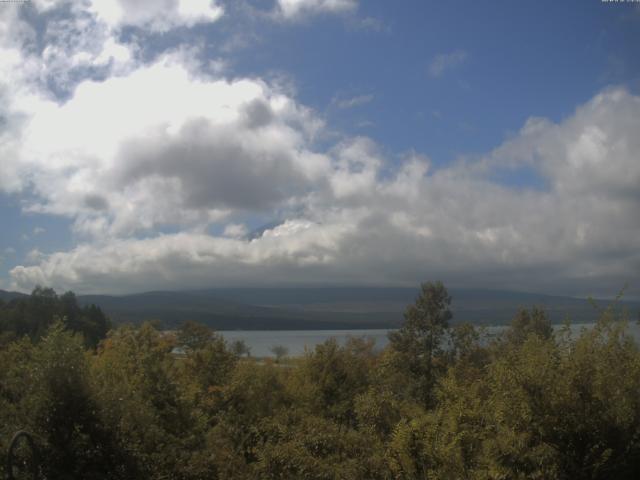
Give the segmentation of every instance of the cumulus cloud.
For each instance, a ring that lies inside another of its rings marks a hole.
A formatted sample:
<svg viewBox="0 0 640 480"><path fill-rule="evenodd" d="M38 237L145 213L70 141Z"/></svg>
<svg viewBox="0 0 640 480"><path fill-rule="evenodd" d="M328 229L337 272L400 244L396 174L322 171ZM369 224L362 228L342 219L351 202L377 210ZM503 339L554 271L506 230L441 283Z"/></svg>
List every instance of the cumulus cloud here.
<svg viewBox="0 0 640 480"><path fill-rule="evenodd" d="M463 50L456 50L449 53L444 53L436 55L430 64L428 69L430 77L438 77L444 74L445 72L462 64L467 60L468 56L467 52Z"/></svg>
<svg viewBox="0 0 640 480"><path fill-rule="evenodd" d="M4 57L3 74L7 83L51 90L50 94L55 97L63 97L69 95L78 83L87 78L103 79L113 75L125 74L136 67L141 39L151 33L164 33L177 28L190 28L200 24L214 23L223 16L224 9L213 0L35 0L26 5L15 3L3 6L0 16L0 58ZM124 27L137 27L139 32L131 36L127 42L122 41L120 33Z"/></svg>
<svg viewBox="0 0 640 480"><path fill-rule="evenodd" d="M247 79L230 82L199 77L182 62L171 57L163 57L154 64L138 68L125 76L112 77L100 82L88 80L78 86L73 97L63 104L34 95L14 99L13 108L31 119L21 132L20 148L14 145L13 170L21 169L40 199L25 207L32 211L76 217L78 230L87 234L127 233L164 224L185 224L204 223L221 218L234 209L263 210L274 208L298 195L305 196L330 166L327 158L310 150L307 145L320 123L309 111L261 81Z"/></svg>
<svg viewBox="0 0 640 480"><path fill-rule="evenodd" d="M223 237L238 238L246 238L249 232L246 225L235 223L231 223L226 226L223 232Z"/></svg>
<svg viewBox="0 0 640 480"><path fill-rule="evenodd" d="M119 239L103 244L87 244L79 246L71 252L60 252L49 256L37 266L27 267L20 266L12 269L12 277L18 285L28 284L34 280L42 284L71 285L82 279L88 289L103 290L105 276L123 282L116 290L136 289L180 283L186 286L196 286L204 283L211 284L211 270L217 270L215 284L243 283L260 282L264 275L274 273L283 265L289 265L299 279L307 277L307 269L320 269L334 258L336 236L349 227L342 225L336 227L339 231L332 235L328 229L307 221L288 221L252 241L231 239L194 233L181 233L170 235L162 235L145 240ZM291 281L289 269L283 269L271 282Z"/></svg>
<svg viewBox="0 0 640 480"><path fill-rule="evenodd" d="M215 0L90 0L90 10L96 14L98 18L114 29L126 26L142 27L147 30L155 32L165 32L177 27L192 27L198 24L215 22L223 15L224 10Z"/></svg>
<svg viewBox="0 0 640 480"><path fill-rule="evenodd" d="M296 20L304 17L310 15L322 13L339 14L355 11L358 6L358 0L277 0L276 14L281 18L287 20Z"/></svg>
<svg viewBox="0 0 640 480"><path fill-rule="evenodd" d="M29 91L38 91L52 98L63 97L71 92L77 83L87 77L98 79L125 71L132 66L136 49L134 45L121 43L112 31L87 10L87 3L58 0L31 2L27 5L14 3L3 6L0 16L0 60L3 76L0 80L0 114L4 113L5 118L13 112L8 112L8 98L24 94Z"/></svg>
<svg viewBox="0 0 640 480"><path fill-rule="evenodd" d="M75 247L49 254L34 250L25 263L11 269L12 287L28 291L37 283L68 290L110 292L193 286L335 283L412 285L427 278L441 278L452 283L575 293L614 291L640 273L640 162L636 161L640 145L640 98L624 89L606 89L558 124L541 118L530 118L518 133L487 154L435 168L427 156L415 151L398 158L368 137L343 137L329 148L323 119L275 81L258 78L223 78L223 71L205 73L191 50L179 49L142 62L131 44L121 44L115 31L126 25L157 30L190 25L204 13L179 14L180 1L159 2L128 17L87 9L88 2L38 1L34 4L45 26L39 33L11 7L0 21L0 123L0 192L19 196L26 211L65 216L73 221ZM295 19L306 13L350 11L358 5L353 1L282 1L278 2L281 14ZM436 76L465 60L463 51L433 61ZM248 218L277 221L256 235L249 234ZM500 180L506 174L535 179L520 187ZM369 98L346 99L345 107L360 105ZM54 14L61 8L72 9L71 18ZM198 8L215 8L216 2L203 2ZM164 10L175 13L170 21L163 17ZM119 9L130 2L112 2Z"/></svg>
<svg viewBox="0 0 640 480"><path fill-rule="evenodd" d="M307 178L313 187L309 195L297 197L298 208L286 222L266 230L260 237L246 241L244 228L231 224L221 236L185 232L142 239L121 236L107 241L83 243L71 251L45 256L36 265L15 267L11 272L16 287L29 289L35 282L96 290L141 289L163 286L334 282L411 284L435 276L459 283L542 290L571 286L573 293L586 293L593 288L614 290L640 270L640 220L637 215L640 199L632 186L640 182L640 168L634 154L640 147L636 133L640 116L640 98L620 89L602 92L560 124L538 119L529 120L519 134L483 157L434 170L427 157L411 153L395 168L372 140L364 137L349 139L322 155L323 166ZM546 182L518 189L495 180L496 170L533 168ZM290 189L290 179L274 180L281 188ZM287 190L293 199L296 190Z"/></svg>

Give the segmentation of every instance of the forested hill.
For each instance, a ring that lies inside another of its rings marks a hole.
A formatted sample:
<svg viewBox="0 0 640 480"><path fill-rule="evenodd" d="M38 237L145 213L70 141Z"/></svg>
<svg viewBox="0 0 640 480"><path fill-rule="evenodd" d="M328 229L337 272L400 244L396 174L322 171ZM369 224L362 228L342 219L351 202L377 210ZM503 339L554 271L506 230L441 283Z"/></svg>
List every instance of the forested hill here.
<svg viewBox="0 0 640 480"><path fill-rule="evenodd" d="M229 288L179 292L152 292L122 296L78 296L81 305L98 304L114 322L138 322L142 320L157 319L172 327L186 320L198 321L217 329L323 329L346 328L394 328L401 323L406 306L414 302L418 292L418 288ZM454 322L468 321L477 324L508 324L518 307L544 306L553 322L561 322L568 316L575 322L592 322L597 317L598 311L585 299L518 292L472 289L451 289ZM640 302L621 302L630 312L631 318L637 318L640 307ZM607 301L598 301L603 306Z"/></svg>

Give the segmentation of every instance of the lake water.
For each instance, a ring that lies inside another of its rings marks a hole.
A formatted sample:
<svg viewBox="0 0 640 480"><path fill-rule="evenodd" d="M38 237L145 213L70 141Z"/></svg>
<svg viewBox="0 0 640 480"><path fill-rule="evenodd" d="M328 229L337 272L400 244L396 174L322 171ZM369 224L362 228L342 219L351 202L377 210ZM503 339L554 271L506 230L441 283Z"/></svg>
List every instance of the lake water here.
<svg viewBox="0 0 640 480"><path fill-rule="evenodd" d="M288 349L288 355L295 356L301 355L305 352L305 348L312 349L317 345L331 338L335 338L340 344L344 344L349 337L364 337L373 339L377 348L383 349L388 343L387 335L390 329L362 329L358 330L299 330L277 331L219 331L228 342L243 340L251 350L251 355L257 357L267 357L274 356L270 349L274 346L281 345ZM629 332L640 344L640 326L634 322L628 324ZM498 334L507 327L501 326L486 326L486 332L490 337ZM573 334L577 335L583 328L590 328L594 324L572 324L571 329Z"/></svg>
<svg viewBox="0 0 640 480"><path fill-rule="evenodd" d="M335 338L340 344L344 344L349 337L366 337L375 339L376 347L382 348L388 343L387 334L390 330L386 329L372 329L368 330L302 330L280 331L219 331L227 341L243 340L250 347L252 356L261 357L275 356L270 350L273 346L282 345L288 349L288 355L295 356L303 354L306 348L312 349L318 344L322 343L331 338Z"/></svg>

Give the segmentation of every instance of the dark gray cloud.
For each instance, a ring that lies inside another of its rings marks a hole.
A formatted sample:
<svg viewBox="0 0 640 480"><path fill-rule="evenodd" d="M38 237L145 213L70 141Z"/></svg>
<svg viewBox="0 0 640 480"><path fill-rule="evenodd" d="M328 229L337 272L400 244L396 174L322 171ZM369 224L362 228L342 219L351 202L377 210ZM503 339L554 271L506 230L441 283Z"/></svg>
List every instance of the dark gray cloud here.
<svg viewBox="0 0 640 480"><path fill-rule="evenodd" d="M89 208L93 210L99 211L108 210L109 206L108 200L102 196L97 194L87 194L84 199L84 204Z"/></svg>
<svg viewBox="0 0 640 480"><path fill-rule="evenodd" d="M185 125L175 137L159 136L153 138L128 142L121 148L119 157L122 167L115 180L121 188L151 176L175 179L179 181L184 206L188 208L224 208L262 210L273 208L286 199L304 193L311 185L294 158L297 152L266 144L257 146L254 142L246 142L244 136L250 134L242 129L242 125L215 127L205 120L194 120ZM252 121L250 128L265 120L265 104L252 103L253 112L257 112ZM263 141L270 141L267 135Z"/></svg>
<svg viewBox="0 0 640 480"><path fill-rule="evenodd" d="M252 129L264 127L270 124L275 120L275 116L269 104L265 101L261 99L255 99L247 104L244 110L243 115L247 126Z"/></svg>

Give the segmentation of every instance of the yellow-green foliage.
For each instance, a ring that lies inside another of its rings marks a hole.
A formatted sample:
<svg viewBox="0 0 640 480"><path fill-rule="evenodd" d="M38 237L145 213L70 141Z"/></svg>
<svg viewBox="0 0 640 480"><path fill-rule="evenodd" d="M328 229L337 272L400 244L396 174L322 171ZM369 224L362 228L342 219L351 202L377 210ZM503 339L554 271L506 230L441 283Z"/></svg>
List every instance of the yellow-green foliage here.
<svg viewBox="0 0 640 480"><path fill-rule="evenodd" d="M542 309L516 312L512 326L504 335L489 341L470 325L448 325L448 296L441 284L425 284L420 300L407 311L408 324L387 349L378 352L368 340L352 339L342 346L331 339L300 357L278 362L245 358L246 349L232 347L207 328L190 323L174 334L161 332L149 324L114 329L94 350L60 320L39 337L16 338L0 348L0 449L5 451L12 432L23 428L33 432L42 451L43 469L48 478L189 480L220 479L552 479L636 479L640 473L640 351L626 331L626 323L606 310L595 327L572 338L567 328L554 333Z"/></svg>

